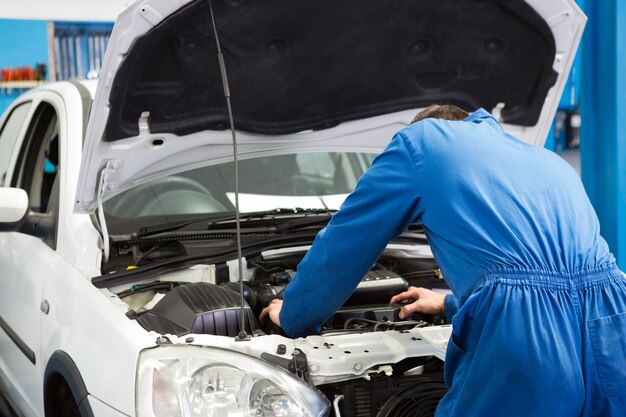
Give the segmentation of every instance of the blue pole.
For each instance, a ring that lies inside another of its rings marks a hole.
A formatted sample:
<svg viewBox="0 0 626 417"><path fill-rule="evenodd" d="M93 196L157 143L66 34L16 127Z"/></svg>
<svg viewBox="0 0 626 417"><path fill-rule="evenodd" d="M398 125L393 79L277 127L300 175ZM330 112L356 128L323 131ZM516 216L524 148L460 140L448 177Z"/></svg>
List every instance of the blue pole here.
<svg viewBox="0 0 626 417"><path fill-rule="evenodd" d="M589 19L583 40L583 67L581 103L581 166L583 182L600 220L601 232L615 255L622 270L626 270L626 0L586 0L584 8Z"/></svg>

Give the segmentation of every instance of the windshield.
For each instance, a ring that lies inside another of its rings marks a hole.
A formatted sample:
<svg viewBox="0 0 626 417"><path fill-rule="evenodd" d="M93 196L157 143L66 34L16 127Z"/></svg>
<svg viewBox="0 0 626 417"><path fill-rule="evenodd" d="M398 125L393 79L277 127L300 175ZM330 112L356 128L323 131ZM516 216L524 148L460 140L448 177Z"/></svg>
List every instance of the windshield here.
<svg viewBox="0 0 626 417"><path fill-rule="evenodd" d="M239 160L239 191L240 209L242 213L269 210L277 208L303 208L338 209L346 197L355 187L358 180L370 165L376 155L371 153L325 152L289 154ZM119 230L120 225L124 229L133 229L133 219L138 219L137 224L159 223L191 215L235 212L234 161L195 169L160 178L134 187L105 202L104 209L108 223L121 233L134 230Z"/></svg>

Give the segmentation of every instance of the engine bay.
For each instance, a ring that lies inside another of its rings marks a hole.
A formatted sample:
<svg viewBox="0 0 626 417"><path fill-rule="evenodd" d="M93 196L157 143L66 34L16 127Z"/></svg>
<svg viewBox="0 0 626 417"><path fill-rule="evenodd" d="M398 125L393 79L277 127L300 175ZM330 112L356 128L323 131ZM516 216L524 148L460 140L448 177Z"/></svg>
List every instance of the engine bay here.
<svg viewBox="0 0 626 417"><path fill-rule="evenodd" d="M219 265L195 265L185 270L164 274L154 280L145 280L121 290L111 289L128 307L127 317L136 320L147 331L180 336L192 333L235 337L240 332L241 300L239 283L235 282L237 275L237 262L230 261ZM389 246L363 278L353 293L339 310L323 324L321 334L351 332L395 330L443 323L443 318L415 314L403 320L397 318L401 305L389 305L390 298L404 291L410 286L419 286L445 292L447 288L433 258L428 253L427 246L394 244ZM260 323L257 316L274 298L282 298L283 291L296 274L297 265L307 251L297 248L263 252L243 260L243 287L245 332L252 334L278 334L281 330L270 323Z"/></svg>
<svg viewBox="0 0 626 417"><path fill-rule="evenodd" d="M221 258L219 262L197 262L153 275L149 274L130 283L108 286L102 289L116 295L126 310L126 316L147 331L155 333L174 343L189 343L202 345L208 341L207 337L222 336L221 348L239 350L286 369L316 387L332 403L330 416L345 417L433 416L437 404L447 390L443 378L443 358L450 329L442 317L414 314L401 320L398 315L402 305L389 303L390 299L410 286L423 287L442 292L449 292L423 234L412 232L390 243L347 300L323 325L320 334L304 338L290 339L268 320L262 324L258 318L261 310L276 298L281 298L286 287L295 277L298 265L308 250L313 234L304 240L304 245L266 246L263 250L247 251L241 262L242 287L239 282L239 260L233 256ZM183 240L159 242L153 240L114 246L115 255L105 267L109 272L136 270L157 262L199 252L211 245L223 245L224 241ZM242 329L252 338L248 345L236 341Z"/></svg>

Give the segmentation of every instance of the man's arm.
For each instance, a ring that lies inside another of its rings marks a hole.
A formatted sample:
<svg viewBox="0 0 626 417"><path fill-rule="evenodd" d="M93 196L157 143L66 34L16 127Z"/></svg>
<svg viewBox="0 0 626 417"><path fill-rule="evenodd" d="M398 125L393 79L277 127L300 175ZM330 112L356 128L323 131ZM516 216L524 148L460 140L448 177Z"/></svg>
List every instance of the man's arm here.
<svg viewBox="0 0 626 417"><path fill-rule="evenodd" d="M404 231L408 224L417 220L421 213L420 187L413 149L399 132L385 150L374 161L371 168L361 178L354 192L349 195L339 211L333 217L325 229L318 234L312 246L300 264L296 275L285 291L282 307L278 302L261 315L275 317L288 335L295 337L318 333L322 324L344 303L380 255L390 240Z"/></svg>

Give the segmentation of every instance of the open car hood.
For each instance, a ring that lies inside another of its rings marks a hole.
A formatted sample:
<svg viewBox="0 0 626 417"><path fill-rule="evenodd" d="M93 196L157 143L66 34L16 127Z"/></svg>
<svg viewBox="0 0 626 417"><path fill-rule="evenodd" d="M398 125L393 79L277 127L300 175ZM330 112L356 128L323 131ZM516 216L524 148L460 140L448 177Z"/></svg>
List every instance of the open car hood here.
<svg viewBox="0 0 626 417"><path fill-rule="evenodd" d="M408 125L417 110L433 103L453 103L472 111L480 106L498 115L506 130L525 141L541 145L545 141L587 19L572 0L478 0L463 2L443 0L437 2L361 0L357 1L213 0L213 8L230 84L241 158L297 150L382 151L394 133ZM76 200L76 212L95 211L99 194L105 200L133 186L164 175L218 161L233 160L228 116L207 0L139 0L119 16L110 39L90 117Z"/></svg>

